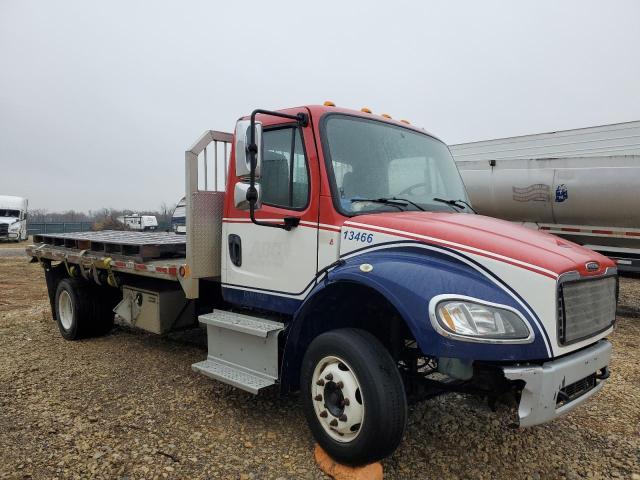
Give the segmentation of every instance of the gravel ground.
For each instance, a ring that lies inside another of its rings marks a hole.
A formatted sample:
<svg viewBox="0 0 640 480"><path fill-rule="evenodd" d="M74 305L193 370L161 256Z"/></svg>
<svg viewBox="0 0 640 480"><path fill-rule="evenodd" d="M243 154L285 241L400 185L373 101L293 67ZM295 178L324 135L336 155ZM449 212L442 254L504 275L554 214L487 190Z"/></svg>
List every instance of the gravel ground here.
<svg viewBox="0 0 640 480"><path fill-rule="evenodd" d="M25 255L25 251L21 248L8 248L3 246L1 247L0 248L0 257L22 257L26 258Z"/></svg>
<svg viewBox="0 0 640 480"><path fill-rule="evenodd" d="M186 342L118 329L104 338L73 342L63 341L51 319L41 267L20 258L0 258L0 478L272 478L276 479L325 478L313 462L313 443L296 398L279 399L273 391L255 397L191 372L190 365L207 355L201 342ZM640 318L618 317L611 381L594 399L576 411L548 425L523 430L511 428L515 413L504 405L492 414L481 400L461 395L442 396L411 408L406 438L397 452L383 463L386 479L433 478L540 479L553 478L628 478L640 480ZM622 279L623 299L629 291L639 292L640 279ZM629 301L639 300L636 292Z"/></svg>
<svg viewBox="0 0 640 480"><path fill-rule="evenodd" d="M620 279L619 308L619 313L623 313L630 316L640 317L640 274L624 274Z"/></svg>
<svg viewBox="0 0 640 480"><path fill-rule="evenodd" d="M31 235L27 240L19 242L0 241L0 254L2 250L9 249L20 249L24 250L24 248L28 245L33 244Z"/></svg>

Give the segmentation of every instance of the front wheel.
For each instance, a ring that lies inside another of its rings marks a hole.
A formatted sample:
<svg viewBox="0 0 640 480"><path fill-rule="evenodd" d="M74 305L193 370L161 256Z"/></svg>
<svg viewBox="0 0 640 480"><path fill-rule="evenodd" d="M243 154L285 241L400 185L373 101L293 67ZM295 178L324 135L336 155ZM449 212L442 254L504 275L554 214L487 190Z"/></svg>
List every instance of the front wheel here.
<svg viewBox="0 0 640 480"><path fill-rule="evenodd" d="M301 374L301 386L304 413L313 435L324 450L334 459L347 464L358 465L374 462L391 454L400 444L406 423L407 411L406 398L401 378L395 363L388 351L371 333L357 329L340 329L321 334L313 340L304 356Z"/></svg>

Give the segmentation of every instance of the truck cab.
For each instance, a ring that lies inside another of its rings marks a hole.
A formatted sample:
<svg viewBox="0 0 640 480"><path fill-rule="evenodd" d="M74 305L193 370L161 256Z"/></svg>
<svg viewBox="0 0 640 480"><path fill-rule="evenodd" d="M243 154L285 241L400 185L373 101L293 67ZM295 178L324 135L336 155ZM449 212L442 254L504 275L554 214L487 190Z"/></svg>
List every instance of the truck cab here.
<svg viewBox="0 0 640 480"><path fill-rule="evenodd" d="M452 391L482 395L492 403L508 395L516 398L519 426L528 427L550 421L583 403L602 388L609 375L611 345L606 338L614 329L618 272L610 259L561 238L474 213L448 147L440 139L406 122L326 104L277 111L257 110L237 122L234 135L208 130L185 154L185 200L186 232L184 258L151 261L124 259L131 245L105 246L111 234L37 238L29 253L45 265L53 309L63 336L74 340L73 325L90 321L75 314L72 281L59 280L79 273L102 284L98 291L120 289L116 313L160 334L172 325L184 326L186 310L207 329L208 358L191 366L195 371L255 394L274 385L284 394L299 392L308 425L318 442L333 458L351 464L367 463L390 455L400 443L406 426L407 404ZM207 149L216 162L207 169ZM170 234L172 243L183 236ZM68 267L77 260L80 268Z"/></svg>
<svg viewBox="0 0 640 480"><path fill-rule="evenodd" d="M27 222L27 213L28 202L25 198L13 196L0 196L0 241L5 240L18 242L28 239Z"/></svg>
<svg viewBox="0 0 640 480"><path fill-rule="evenodd" d="M176 205L173 211L171 219L171 229L174 233L181 234L186 234L185 215L185 208L186 202L185 197L182 197Z"/></svg>

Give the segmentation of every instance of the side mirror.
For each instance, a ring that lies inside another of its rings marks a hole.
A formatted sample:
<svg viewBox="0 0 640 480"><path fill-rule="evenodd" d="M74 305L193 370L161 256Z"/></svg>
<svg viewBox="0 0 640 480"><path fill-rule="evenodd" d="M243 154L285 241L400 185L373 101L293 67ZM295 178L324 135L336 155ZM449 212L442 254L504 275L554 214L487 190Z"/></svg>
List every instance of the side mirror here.
<svg viewBox="0 0 640 480"><path fill-rule="evenodd" d="M250 206L250 202L247 199L247 192L250 186L249 183L241 182L237 182L234 189L234 200L235 208L242 210L249 210ZM256 182L255 187L257 191L257 200L255 204L255 208L258 209L261 207L262 194L261 189L261 185Z"/></svg>
<svg viewBox="0 0 640 480"><path fill-rule="evenodd" d="M236 125L235 138L235 162L236 176L239 178L244 178L249 176L251 172L250 157L248 150L250 142L250 120L239 120ZM262 141L262 124L259 122L255 122L255 142L258 148L256 156L256 160L255 179L261 178L260 177L263 148Z"/></svg>

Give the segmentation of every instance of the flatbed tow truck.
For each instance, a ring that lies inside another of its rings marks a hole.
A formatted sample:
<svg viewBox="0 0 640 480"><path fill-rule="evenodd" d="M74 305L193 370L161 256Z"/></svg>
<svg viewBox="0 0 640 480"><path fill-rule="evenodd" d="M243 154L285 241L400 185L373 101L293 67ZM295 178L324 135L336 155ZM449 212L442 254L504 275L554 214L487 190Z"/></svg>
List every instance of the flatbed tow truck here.
<svg viewBox="0 0 640 480"><path fill-rule="evenodd" d="M618 287L615 264L606 257L555 236L474 214L449 149L438 138L405 122L363 111L342 109L329 104L276 111L258 110L237 122L234 134L208 131L185 153L186 235L156 232L94 232L36 235L26 253L43 265L53 314L63 337L72 340L110 332L115 314L128 325L159 334L203 324L207 328L208 356L192 370L255 394L275 384L283 394L299 391L308 425L320 445L336 460L354 465L372 462L390 454L399 446L406 424L407 404L452 390L481 394L493 401L499 396L514 395L522 428L549 421L583 403L601 389L609 375L610 344L605 338L613 332Z"/></svg>

